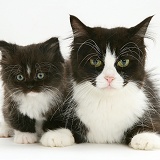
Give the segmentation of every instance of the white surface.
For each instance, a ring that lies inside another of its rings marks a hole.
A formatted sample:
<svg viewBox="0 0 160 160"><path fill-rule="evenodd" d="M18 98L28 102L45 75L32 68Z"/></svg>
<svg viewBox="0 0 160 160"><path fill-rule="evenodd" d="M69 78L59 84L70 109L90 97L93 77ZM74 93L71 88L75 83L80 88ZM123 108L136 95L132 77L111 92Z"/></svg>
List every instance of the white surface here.
<svg viewBox="0 0 160 160"><path fill-rule="evenodd" d="M59 36L61 43L63 55L66 56L69 54L69 45L71 40L65 40L66 37L71 35L72 31L69 22L69 14L72 14L76 16L88 26L100 26L109 28L119 26L125 26L130 27L136 25L148 16L155 15L151 22L149 29L150 32L155 41L146 40L147 48L147 68L152 69L150 68L156 67L158 68L157 73L160 75L160 35L160 0L44 0L26 0L28 1L20 0L0 0L0 39L19 44L24 45L41 42L53 36ZM0 139L0 160L14 159L19 160L45 159L50 160L48 159L62 160L60 159L70 160L87 159L92 160L92 159L127 160L133 159L134 160L143 159L147 160L151 159L158 160L160 159L160 150L152 151L137 151L122 145L109 145L83 144L62 148L50 148L44 147L39 144L23 145L13 143L13 138L8 138L6 139ZM2 89L0 89L0 96L2 92ZM0 104L2 104L2 98Z"/></svg>
<svg viewBox="0 0 160 160"><path fill-rule="evenodd" d="M157 151L146 151L134 150L128 147L129 146L110 144L80 144L62 148L56 147L58 148L52 148L44 147L39 144L27 144L29 145L21 144L17 144L13 143L13 139L8 138L6 139L1 139L0 142L0 159L3 160L10 160L8 159L17 160L33 160L31 159L40 160L90 160L94 159L99 160L129 160L159 160L160 158L160 153L157 149Z"/></svg>

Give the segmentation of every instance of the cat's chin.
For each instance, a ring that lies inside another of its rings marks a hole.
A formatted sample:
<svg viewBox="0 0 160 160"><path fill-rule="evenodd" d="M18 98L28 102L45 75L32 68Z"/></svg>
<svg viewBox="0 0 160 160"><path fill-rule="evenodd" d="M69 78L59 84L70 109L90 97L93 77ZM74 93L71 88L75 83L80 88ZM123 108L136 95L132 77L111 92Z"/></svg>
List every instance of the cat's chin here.
<svg viewBox="0 0 160 160"><path fill-rule="evenodd" d="M36 92L30 92L26 94L28 96L35 97L39 94Z"/></svg>
<svg viewBox="0 0 160 160"><path fill-rule="evenodd" d="M115 90L113 91L118 90L122 88L118 88L111 86L108 86L104 87L96 87L103 90L110 91Z"/></svg>

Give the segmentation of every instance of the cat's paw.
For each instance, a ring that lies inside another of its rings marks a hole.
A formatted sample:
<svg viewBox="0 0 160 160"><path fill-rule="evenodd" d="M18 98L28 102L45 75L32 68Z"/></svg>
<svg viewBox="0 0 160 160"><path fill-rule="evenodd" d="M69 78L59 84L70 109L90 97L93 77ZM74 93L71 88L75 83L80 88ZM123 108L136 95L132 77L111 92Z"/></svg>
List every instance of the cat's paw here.
<svg viewBox="0 0 160 160"><path fill-rule="evenodd" d="M135 149L140 150L150 150L158 148L160 148L160 136L155 133L148 133L144 132L146 133L140 133L134 136L131 141L130 146Z"/></svg>
<svg viewBox="0 0 160 160"><path fill-rule="evenodd" d="M44 134L41 139L40 141L42 144L43 145L49 147L62 147L72 145L74 144L74 138L70 130L66 129L57 129L59 130L55 130L53 131L51 130L45 133Z"/></svg>
<svg viewBox="0 0 160 160"><path fill-rule="evenodd" d="M36 133L32 133L26 132L15 131L14 142L20 144L31 144L37 142L37 134Z"/></svg>
<svg viewBox="0 0 160 160"><path fill-rule="evenodd" d="M6 124L1 124L0 127L0 138L7 138L13 136L13 129L12 129Z"/></svg>

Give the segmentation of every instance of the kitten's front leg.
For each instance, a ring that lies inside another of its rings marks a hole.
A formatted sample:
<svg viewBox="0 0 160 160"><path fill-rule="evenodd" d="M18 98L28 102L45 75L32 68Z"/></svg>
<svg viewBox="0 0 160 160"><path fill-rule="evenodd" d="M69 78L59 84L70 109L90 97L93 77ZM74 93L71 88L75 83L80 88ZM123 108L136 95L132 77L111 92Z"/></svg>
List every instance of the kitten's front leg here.
<svg viewBox="0 0 160 160"><path fill-rule="evenodd" d="M43 129L45 133L42 136L40 140L41 144L48 147L63 147L73 145L75 141L73 135L71 131L65 127L65 124L63 120L62 122L62 117L59 116L62 114L57 113L57 115L55 114L48 118L43 124Z"/></svg>
<svg viewBox="0 0 160 160"><path fill-rule="evenodd" d="M62 147L69 146L74 144L74 138L70 130L69 129L61 128L59 129L47 131L48 132L44 133L40 141L42 144L43 145L49 147Z"/></svg>
<svg viewBox="0 0 160 160"><path fill-rule="evenodd" d="M14 133L15 133L14 140L15 143L24 144L29 144L37 142L38 138L37 140L37 134L35 133L23 132L15 130Z"/></svg>
<svg viewBox="0 0 160 160"><path fill-rule="evenodd" d="M9 127L7 123L4 121L0 123L0 138L7 138L13 136L13 129Z"/></svg>
<svg viewBox="0 0 160 160"><path fill-rule="evenodd" d="M15 114L10 115L12 116L7 118L11 121L10 122L11 125L14 129L15 134L14 137L14 142L17 143L24 144L28 144L37 142L38 139L37 134L35 128L35 119L32 119L30 118L26 115L24 115L17 110L17 111L13 113Z"/></svg>

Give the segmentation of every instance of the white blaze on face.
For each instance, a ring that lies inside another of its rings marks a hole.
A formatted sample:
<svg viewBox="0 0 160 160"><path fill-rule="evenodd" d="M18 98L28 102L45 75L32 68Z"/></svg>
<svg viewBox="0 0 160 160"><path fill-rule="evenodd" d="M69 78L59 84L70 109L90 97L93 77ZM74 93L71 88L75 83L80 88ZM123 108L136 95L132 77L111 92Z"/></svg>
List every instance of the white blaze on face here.
<svg viewBox="0 0 160 160"><path fill-rule="evenodd" d="M30 78L31 71L31 68L27 65L27 73Z"/></svg>
<svg viewBox="0 0 160 160"><path fill-rule="evenodd" d="M107 47L106 51L106 55L104 61L105 65L104 68L101 73L96 79L96 85L97 87L102 89L106 88L110 88L119 89L123 87L123 83L124 81L122 77L120 76L115 67L116 59L114 52L113 55L108 47Z"/></svg>

